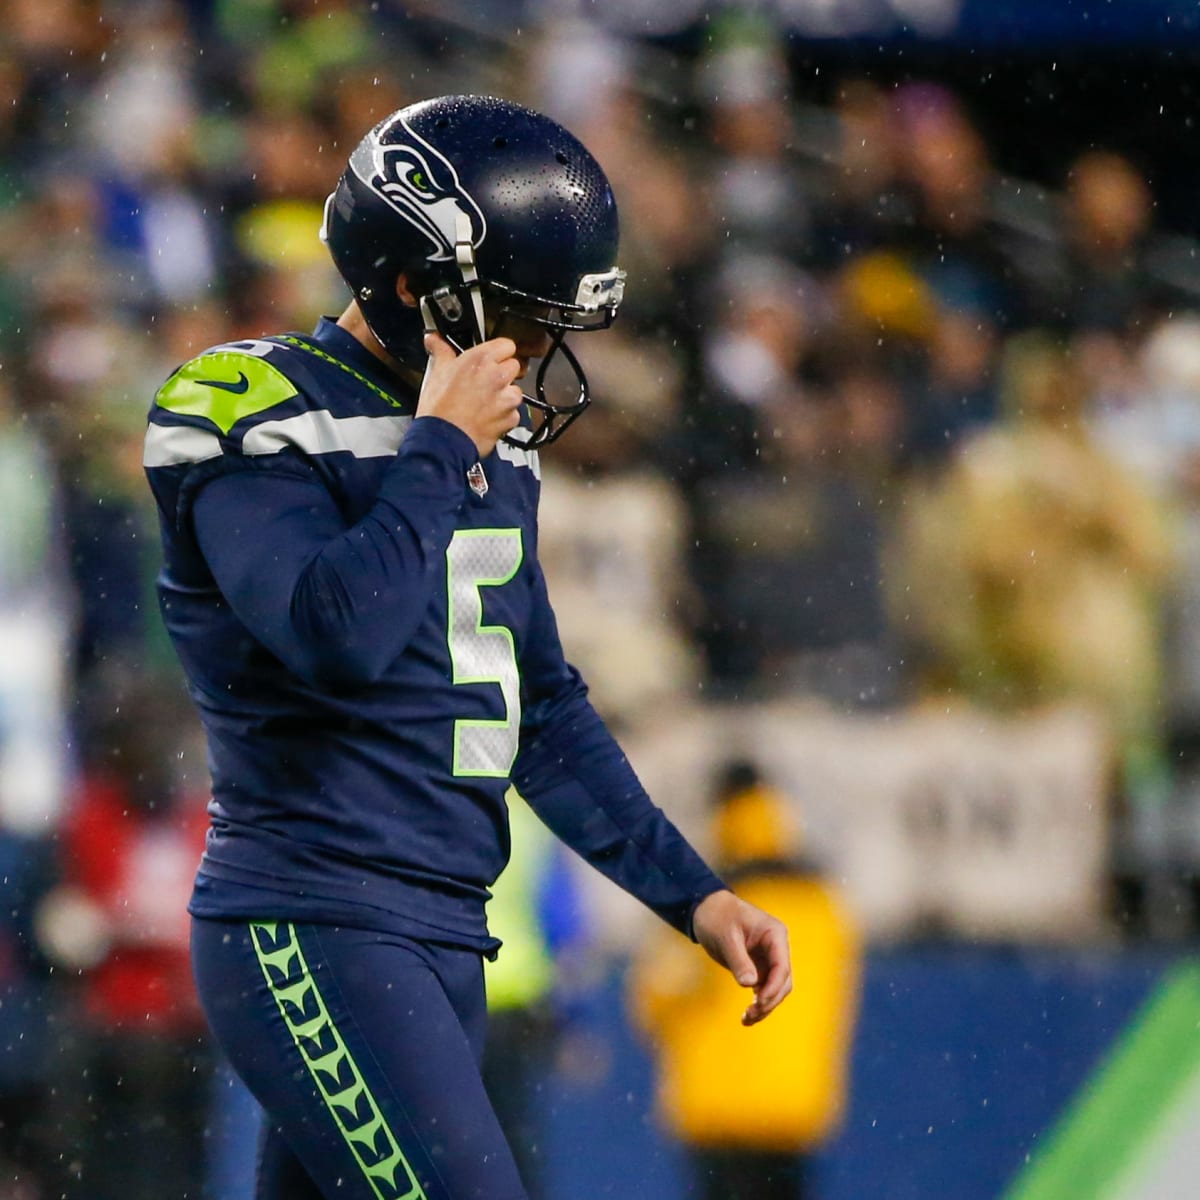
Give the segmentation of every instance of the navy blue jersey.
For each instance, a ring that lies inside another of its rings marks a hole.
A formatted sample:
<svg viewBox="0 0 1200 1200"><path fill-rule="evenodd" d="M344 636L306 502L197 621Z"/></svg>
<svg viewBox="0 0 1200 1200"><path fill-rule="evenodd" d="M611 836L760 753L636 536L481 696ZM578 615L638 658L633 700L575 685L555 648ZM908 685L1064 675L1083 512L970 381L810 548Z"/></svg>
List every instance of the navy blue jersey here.
<svg viewBox="0 0 1200 1200"><path fill-rule="evenodd" d="M311 337L289 335L217 346L182 366L160 389L150 417L144 462L160 511L165 562L158 583L162 611L207 732L213 787L211 832L191 906L197 916L337 922L405 931L490 949L483 904L509 853L504 793L513 782L555 833L611 878L683 931L698 900L722 886L648 797L587 699L586 688L563 654L537 556L538 454L503 443L480 465L468 436L437 417L413 418L416 394L345 331L324 319Z"/></svg>

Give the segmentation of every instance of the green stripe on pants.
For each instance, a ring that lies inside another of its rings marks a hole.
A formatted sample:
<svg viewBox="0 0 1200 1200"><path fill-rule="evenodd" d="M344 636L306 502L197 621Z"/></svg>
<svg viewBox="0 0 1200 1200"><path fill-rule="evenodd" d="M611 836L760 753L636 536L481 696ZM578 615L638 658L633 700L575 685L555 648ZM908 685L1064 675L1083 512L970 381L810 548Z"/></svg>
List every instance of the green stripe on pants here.
<svg viewBox="0 0 1200 1200"><path fill-rule="evenodd" d="M311 1076L377 1200L428 1200L329 1013L302 951L294 926L289 923L253 923L249 927L255 951L269 988Z"/></svg>

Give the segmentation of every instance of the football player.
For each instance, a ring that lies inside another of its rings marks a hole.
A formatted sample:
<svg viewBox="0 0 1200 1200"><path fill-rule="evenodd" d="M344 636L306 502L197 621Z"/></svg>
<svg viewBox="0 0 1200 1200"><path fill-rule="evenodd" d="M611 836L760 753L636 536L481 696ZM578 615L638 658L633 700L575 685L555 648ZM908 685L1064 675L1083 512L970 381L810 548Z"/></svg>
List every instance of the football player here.
<svg viewBox="0 0 1200 1200"><path fill-rule="evenodd" d="M194 971L214 1036L268 1114L257 1195L262 1200L518 1200L526 1195L479 1078L484 1022L482 957L498 951L484 919L488 890L509 854L504 795L511 782L566 844L723 963L753 994L742 1020L762 1020L791 989L786 933L779 922L730 893L647 796L564 657L537 557L538 448L554 441L589 404L587 382L564 337L608 326L622 301L616 204L605 176L586 148L548 117L502 100L458 95L417 103L386 118L361 141L326 206L322 235L353 298L340 319L323 319L312 335L287 334L218 346L180 367L155 396L144 461L160 511L165 563L159 582L161 608L206 728L212 775L211 829L192 898ZM566 392L553 390L547 367L565 363ZM520 382L540 359L528 395Z"/></svg>

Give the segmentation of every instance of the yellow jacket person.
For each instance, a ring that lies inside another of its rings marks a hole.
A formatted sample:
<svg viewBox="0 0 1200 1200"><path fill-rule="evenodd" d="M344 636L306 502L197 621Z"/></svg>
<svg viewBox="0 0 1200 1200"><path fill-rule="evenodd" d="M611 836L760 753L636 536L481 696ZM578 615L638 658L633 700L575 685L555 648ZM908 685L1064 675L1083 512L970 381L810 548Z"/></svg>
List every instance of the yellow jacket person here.
<svg viewBox="0 0 1200 1200"><path fill-rule="evenodd" d="M796 1196L802 1156L820 1146L836 1129L846 1101L849 1052L856 1013L861 949L855 926L834 885L794 855L785 798L762 782L752 765L734 762L724 771L714 818L714 843L723 876L754 904L764 906L786 924L796 963L795 992L768 1027L743 1028L730 1019L745 1002L745 991L715 964L666 938L654 938L632 967L629 998L635 1022L648 1037L657 1061L659 1110L666 1128L696 1155L711 1195L733 1200L741 1196L762 1200L774 1195L778 1175L778 1195Z"/></svg>

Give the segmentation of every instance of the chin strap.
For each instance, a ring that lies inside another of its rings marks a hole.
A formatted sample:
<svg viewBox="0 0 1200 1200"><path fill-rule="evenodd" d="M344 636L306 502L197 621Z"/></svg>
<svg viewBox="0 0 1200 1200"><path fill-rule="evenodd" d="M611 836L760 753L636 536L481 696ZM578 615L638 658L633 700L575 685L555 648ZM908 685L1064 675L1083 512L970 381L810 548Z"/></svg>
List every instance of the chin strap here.
<svg viewBox="0 0 1200 1200"><path fill-rule="evenodd" d="M524 399L528 407L542 415L542 422L534 429L519 428L501 437L502 441L525 450L532 450L557 439L591 402L583 369L564 341L564 330L553 332L550 349L543 358L535 379L534 395L525 394ZM455 259L463 280L461 290L458 285L443 287L421 298L420 306L426 330L439 333L460 353L469 346L487 340L482 289L475 260L470 218L460 213L456 219ZM553 358L561 352L576 380L576 395L568 404L555 404L546 397L547 370ZM599 284L608 284L610 291L623 282L624 273L615 271L604 277L589 276L584 280L593 287L588 299L593 299ZM474 340L464 305L463 291L467 294L474 326Z"/></svg>
<svg viewBox="0 0 1200 1200"><path fill-rule="evenodd" d="M486 327L481 289L478 285L478 274L473 253L472 228L469 216L460 212L456 218L456 243L455 248L456 260L473 305L478 333L478 342L486 341Z"/></svg>

